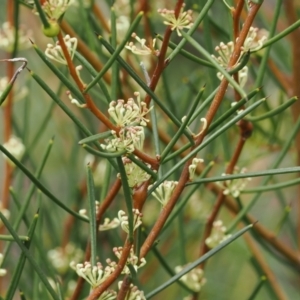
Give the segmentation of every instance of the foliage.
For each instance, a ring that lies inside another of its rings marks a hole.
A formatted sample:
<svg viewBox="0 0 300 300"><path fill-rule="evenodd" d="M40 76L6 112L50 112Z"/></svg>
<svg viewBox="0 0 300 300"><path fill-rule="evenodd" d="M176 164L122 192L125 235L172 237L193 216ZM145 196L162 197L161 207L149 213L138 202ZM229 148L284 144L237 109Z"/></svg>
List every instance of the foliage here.
<svg viewBox="0 0 300 300"><path fill-rule="evenodd" d="M294 299L298 293L296 282L299 271L300 219L299 202L300 120L300 105L297 100L300 95L300 6L294 1L226 1L199 1L67 0L15 0L2 3L0 41L1 56L0 101L2 108L3 135L0 150L3 154L2 199L0 203L0 261L1 295L7 299L163 299Z"/></svg>

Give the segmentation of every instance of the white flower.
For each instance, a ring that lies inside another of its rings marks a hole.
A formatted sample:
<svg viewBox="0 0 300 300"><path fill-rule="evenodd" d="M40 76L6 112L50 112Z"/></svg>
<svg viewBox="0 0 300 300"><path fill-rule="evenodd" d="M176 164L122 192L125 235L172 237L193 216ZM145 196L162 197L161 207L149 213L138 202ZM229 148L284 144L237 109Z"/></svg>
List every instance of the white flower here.
<svg viewBox="0 0 300 300"><path fill-rule="evenodd" d="M192 163L189 167L189 179L190 181L194 180L195 173L197 166L199 163L203 163L204 160L199 158L193 158Z"/></svg>
<svg viewBox="0 0 300 300"><path fill-rule="evenodd" d="M45 13L49 19L54 20L58 20L62 14L66 11L68 7L72 4L73 0L45 0L42 5L42 8ZM36 8L33 9L34 13L38 14Z"/></svg>
<svg viewBox="0 0 300 300"><path fill-rule="evenodd" d="M104 231L112 229L118 227L120 224L120 220L118 218L114 218L113 220L108 219L110 218L105 218L104 221L104 223L99 226L99 231Z"/></svg>
<svg viewBox="0 0 300 300"><path fill-rule="evenodd" d="M145 102L141 101L139 92L134 92L134 96L136 97L136 103L133 98L129 98L126 103L122 98L116 101L112 101L109 105L108 113L112 118L115 122L117 126L123 127L125 126L136 125L147 126L149 120L144 117L149 111Z"/></svg>
<svg viewBox="0 0 300 300"><path fill-rule="evenodd" d="M4 142L3 147L7 149L17 160L21 160L25 151L25 147L20 139L14 136L11 136L9 140L5 143ZM9 160L5 154L3 154L4 158L13 166L14 166L14 163L10 160Z"/></svg>
<svg viewBox="0 0 300 300"><path fill-rule="evenodd" d="M151 47L146 46L146 40L144 39L139 38L136 34L137 33L132 33L132 38L133 38L139 43L135 45L133 42L130 42L124 47L129 50L133 53L139 55L149 55L153 54L157 56L159 52L159 51L154 49L155 47L156 39L154 39L153 38Z"/></svg>
<svg viewBox="0 0 300 300"><path fill-rule="evenodd" d="M87 107L86 103L84 103L80 104L78 100L74 98L73 97L70 91L66 91L66 94L71 101L71 103L75 105L80 108L85 108Z"/></svg>
<svg viewBox="0 0 300 300"><path fill-rule="evenodd" d="M174 10L162 9L158 9L158 13L162 15L162 17L166 19L167 21L162 22L166 25L172 26L171 27L172 32L176 29L178 36L182 36L179 30L181 30L184 28L190 29L193 24L192 21L192 10L184 11L183 11L185 4L183 4L181 8L181 10L178 16L178 18L175 17L175 12Z"/></svg>
<svg viewBox="0 0 300 300"><path fill-rule="evenodd" d="M206 279L204 277L204 273L202 269L198 268L194 268L189 272L184 275L180 278L181 281L192 290L195 292L199 292L204 284L206 283ZM183 266L179 266L175 267L175 272L178 273L185 267Z"/></svg>
<svg viewBox="0 0 300 300"><path fill-rule="evenodd" d="M259 50L267 39L269 34L265 29L261 29L250 27L248 34L245 40L244 44L241 48L241 52L236 64L234 67L238 65L243 54L249 51L253 52ZM234 50L234 43L231 41L226 44L222 42L217 46L215 48L219 55L218 57L212 55L212 58L221 66L225 69L227 68L233 52ZM242 88L246 84L248 76L248 67L244 66L241 70L238 71L238 76L239 84ZM221 81L224 77L224 75L218 71L217 76Z"/></svg>
<svg viewBox="0 0 300 300"><path fill-rule="evenodd" d="M128 264L132 265L136 272L139 268L140 268L144 266L146 264L146 260L143 258L139 259L134 253L133 246L130 250L130 254L127 260L126 264ZM114 254L120 259L123 249L122 247L114 247L113 250ZM116 266L116 263L108 259L107 262L113 270ZM125 266L122 272L122 274L130 274L130 269L126 266Z"/></svg>
<svg viewBox="0 0 300 300"><path fill-rule="evenodd" d="M71 268L73 268L79 276L83 278L90 284L92 288L96 287L106 280L108 276L112 275L111 274L114 270L110 267L108 266L103 269L103 267L101 263L97 263L97 265L96 266L92 266L90 262L86 262L83 264L76 264L74 261L70 263Z"/></svg>
<svg viewBox="0 0 300 300"><path fill-rule="evenodd" d="M266 40L268 39L269 33L268 31L264 29L260 29L252 27L250 27L248 34L246 38L243 46L242 49L243 52L251 51L252 52L257 51L262 48L263 45Z"/></svg>
<svg viewBox="0 0 300 300"><path fill-rule="evenodd" d="M153 196L161 203L163 207L166 205L170 198L174 190L178 183L177 181L165 181L157 187L152 193ZM147 188L149 189L153 186L151 185Z"/></svg>
<svg viewBox="0 0 300 300"><path fill-rule="evenodd" d="M0 30L0 48L6 51L7 52L12 52L14 47L15 39L15 28L7 22L6 22L2 24L2 28ZM19 27L18 32L18 44L17 46L18 50L24 50L30 48L31 46L30 39L32 34L31 30L25 31L23 27Z"/></svg>
<svg viewBox="0 0 300 300"><path fill-rule="evenodd" d="M213 248L217 246L225 240L231 236L232 235L225 235L226 229L226 228L227 227L223 226L223 222L220 220L213 222L213 226L212 231L209 237L207 239L206 237L205 243L209 248Z"/></svg>
<svg viewBox="0 0 300 300"><path fill-rule="evenodd" d="M127 233L129 233L129 226L128 217L124 211L120 210L118 213L118 218L120 222L120 224L123 230ZM132 210L134 215L133 226L134 226L133 231L135 231L142 223L142 213L140 213L138 209L134 209Z"/></svg>
<svg viewBox="0 0 300 300"><path fill-rule="evenodd" d="M141 126L131 126L123 128L119 131L119 136L117 136L116 132L112 130L111 132L114 138L105 140L106 144L101 144L101 147L105 150L109 152L116 152L125 151L129 153L133 152L135 149L139 149L139 150L143 148L144 139L145 137L144 132L144 128Z"/></svg>
<svg viewBox="0 0 300 300"><path fill-rule="evenodd" d="M65 65L67 65L67 62L64 55L61 47L58 40L58 42L56 42L55 46L51 44L47 44L47 47L45 51L45 55L51 59ZM77 39L73 37L72 39L69 35L67 35L64 37L64 41L69 53L71 57L71 59L73 59L77 46Z"/></svg>

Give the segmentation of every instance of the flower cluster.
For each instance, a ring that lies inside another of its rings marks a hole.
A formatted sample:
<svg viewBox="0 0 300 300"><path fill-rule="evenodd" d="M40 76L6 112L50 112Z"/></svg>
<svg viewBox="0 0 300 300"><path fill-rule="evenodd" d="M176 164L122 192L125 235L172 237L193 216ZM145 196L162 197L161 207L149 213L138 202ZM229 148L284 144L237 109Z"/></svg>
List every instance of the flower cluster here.
<svg viewBox="0 0 300 300"><path fill-rule="evenodd" d="M130 250L130 253L128 258L127 259L127 265L132 265L136 272L139 268L140 268L144 266L146 264L146 260L143 258L139 259L134 253L133 246ZM123 249L122 247L114 247L113 250L114 254L116 255L119 260L121 256ZM114 269L116 268L116 262L112 261L109 259L106 260L106 261L111 268ZM122 271L122 274L130 274L130 270L126 265Z"/></svg>
<svg viewBox="0 0 300 300"><path fill-rule="evenodd" d="M128 217L124 211L120 210L118 213L118 218L122 229L127 233L129 233L129 226ZM134 217L133 223L134 229L133 227L134 232L142 223L141 217L142 219L142 213L140 213L138 209L132 209Z"/></svg>
<svg viewBox="0 0 300 300"><path fill-rule="evenodd" d="M73 261L77 263L83 258L84 254L82 250L78 248L76 248L74 244L70 243L63 248L59 247L58 247L49 251L47 255L49 260L51 261L53 267L57 270L59 274L65 274L67 271L71 261Z"/></svg>
<svg viewBox="0 0 300 300"><path fill-rule="evenodd" d="M47 47L45 51L46 56L53 60L62 64L67 65L67 62L62 50L62 48L58 41L56 42L55 46L51 44L47 44ZM64 38L64 42L67 48L70 55L71 59L73 59L77 46L77 39L73 37L72 39L68 34Z"/></svg>
<svg viewBox="0 0 300 300"><path fill-rule="evenodd" d="M262 48L263 44L268 38L268 33L266 30L262 29L259 30L258 28L250 27L248 34L245 40L244 44L241 48L241 53L236 65L238 65L243 54L249 51L252 52L256 51ZM233 52L234 50L234 43L231 41L226 44L222 42L217 46L215 48L219 55L218 57L212 55L212 58L221 66L225 69L227 68ZM238 73L239 86L243 87L247 81L248 75L248 67L244 66ZM221 81L224 77L222 73L218 72L217 76Z"/></svg>
<svg viewBox="0 0 300 300"><path fill-rule="evenodd" d="M112 119L113 119L117 126L121 128L118 134L113 130L111 132L114 138L105 140L106 144L101 144L101 147L105 150L111 152L117 152L121 151L132 152L136 149L142 149L144 141L145 136L144 132L144 128L149 120L144 117L150 111L147 107L145 102L141 101L139 92L135 92L134 95L138 101L135 102L133 98L129 98L127 102L121 99L117 101L112 101L109 106L108 112Z"/></svg>
<svg viewBox="0 0 300 300"><path fill-rule="evenodd" d="M97 263L97 265L96 266L92 266L90 262L85 262L83 265L82 263L76 264L73 260L70 264L71 268L73 268L79 276L83 278L90 284L92 288L96 287L106 280L108 276L110 276L114 270L115 269L109 266L108 266L104 268L103 267L101 263Z"/></svg>
<svg viewBox="0 0 300 300"><path fill-rule="evenodd" d="M166 205L170 198L174 190L178 183L177 181L165 181L157 187L152 193L153 196L161 203L163 207ZM147 188L149 189L153 186L151 185Z"/></svg>
<svg viewBox="0 0 300 300"><path fill-rule="evenodd" d="M105 218L103 224L100 224L99 229L99 231L104 231L116 228L117 227L120 225L120 220L117 218L115 218L111 220L109 218Z"/></svg>
<svg viewBox="0 0 300 300"><path fill-rule="evenodd" d="M124 47L129 50L133 53L139 55L150 55L152 54L157 56L159 53L159 51L155 49L156 38L152 40L152 44L150 47L146 46L146 40L137 36L136 33L132 33L132 38L134 38L137 42L137 44L132 43L134 42L130 42Z"/></svg>
<svg viewBox="0 0 300 300"><path fill-rule="evenodd" d="M247 182L251 180L251 178L239 178L241 179L226 180L224 185L222 186L224 187L223 194L226 195L231 195L235 198L239 197L239 196L241 192L245 187L247 183ZM240 174L244 174L246 172L246 168L242 168L240 172ZM222 176L226 176L226 174L222 174ZM238 170L238 168L235 169Z"/></svg>
<svg viewBox="0 0 300 300"><path fill-rule="evenodd" d="M54 20L58 20L65 12L71 4L72 4L73 0L44 0L41 6L43 10L49 19ZM37 14L38 14L36 9L35 6L33 12ZM30 1L33 3L34 3L34 1Z"/></svg>
<svg viewBox="0 0 300 300"><path fill-rule="evenodd" d="M14 48L15 40L15 30L14 26L13 26L7 22L6 22L2 24L2 28L0 30L0 49L2 49L7 52L12 52ZM30 40L32 33L31 31L25 31L24 27L19 27L18 32L18 44L17 46L18 50L24 50L30 48L31 46Z"/></svg>
<svg viewBox="0 0 300 300"><path fill-rule="evenodd" d="M105 291L104 291L98 299L99 300L115 300L117 297L117 293L115 291L111 290L107 290Z"/></svg>
<svg viewBox="0 0 300 300"><path fill-rule="evenodd" d="M110 139L105 139L106 144L101 144L101 147L105 150L109 152L118 152L125 151L129 153L133 152L136 149L142 149L145 137L144 132L144 128L141 126L129 126L131 127L126 127L122 128L119 132L119 136L113 129L111 132L114 138Z"/></svg>
<svg viewBox="0 0 300 300"><path fill-rule="evenodd" d="M187 286L192 290L195 292L199 292L204 284L206 283L206 279L204 278L204 274L202 269L198 268L194 268L189 272L181 277L180 280ZM178 266L176 267L175 268L175 272L177 273L181 272L184 267L185 266Z"/></svg>
<svg viewBox="0 0 300 300"><path fill-rule="evenodd" d="M146 126L149 121L145 116L149 110L148 110L145 102L141 101L139 92L134 92L134 96L136 97L136 104L133 98L129 98L126 103L123 99L118 99L120 100L110 102L108 112L111 117L115 122L117 126L122 127L132 125L137 125Z"/></svg>
<svg viewBox="0 0 300 300"><path fill-rule="evenodd" d="M130 286L125 298L127 300L146 300L145 296L143 291L138 290L138 288L132 284L130 284ZM123 282L121 280L118 284L118 287L120 291Z"/></svg>
<svg viewBox="0 0 300 300"><path fill-rule="evenodd" d="M11 136L9 140L5 143L3 145L16 159L21 160L25 151L25 147L21 140L18 138L14 136ZM11 160L10 161L4 153L3 155L4 157L8 162L11 166L15 166L13 162Z"/></svg>
<svg viewBox="0 0 300 300"><path fill-rule="evenodd" d="M177 18L175 16L175 12L174 10L162 9L158 9L158 13L164 18L167 20L163 22L163 24L171 26L172 31L176 30L178 36L181 36L180 30L184 28L190 29L193 24L192 19L192 10L184 11L183 12L185 4L183 4L181 8L181 10Z"/></svg>
<svg viewBox="0 0 300 300"><path fill-rule="evenodd" d="M207 239L206 237L205 243L209 248L213 248L215 247L231 236L232 235L225 235L226 229L226 228L227 227L223 226L223 222L220 220L213 222L213 226L212 231L209 237Z"/></svg>
<svg viewBox="0 0 300 300"><path fill-rule="evenodd" d="M242 50L244 53L248 51L253 52L257 51L262 48L263 45L268 38L269 34L269 33L267 30L263 29L259 29L254 27L250 27L248 34L246 38L243 47L242 45Z"/></svg>
<svg viewBox="0 0 300 300"><path fill-rule="evenodd" d="M220 55L216 58L213 54L212 56L218 63L218 64L224 68L227 68L230 59L234 49L234 44L232 41L226 44L222 43L221 41L220 45L215 47L215 49L218 53ZM248 68L249 67L245 66L238 72L238 76L239 84L242 88L243 87L247 81L248 75ZM221 81L224 77L224 76L221 72L217 72L217 76ZM241 55L242 57L242 52Z"/></svg>
<svg viewBox="0 0 300 300"><path fill-rule="evenodd" d="M126 175L127 175L128 183L129 187L133 188L134 187L138 187L144 182L148 180L151 176L137 165L128 158L126 157L124 157L122 158L125 169ZM150 169L151 166L147 164L147 165Z"/></svg>

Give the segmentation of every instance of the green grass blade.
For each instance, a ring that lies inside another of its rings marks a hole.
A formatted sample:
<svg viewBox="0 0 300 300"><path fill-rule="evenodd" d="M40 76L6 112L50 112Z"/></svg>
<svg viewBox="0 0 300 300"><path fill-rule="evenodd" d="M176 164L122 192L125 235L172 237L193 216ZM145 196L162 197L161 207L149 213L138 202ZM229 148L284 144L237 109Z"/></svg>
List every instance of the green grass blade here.
<svg viewBox="0 0 300 300"><path fill-rule="evenodd" d="M18 235L16 232L5 217L0 210L0 217L3 223L7 229L14 238L16 242L32 266L35 271L39 276L41 280L44 284L46 288L54 300L59 300L59 298L48 281L46 274L43 271L37 263L36 260L31 254L27 248L23 243L18 237Z"/></svg>
<svg viewBox="0 0 300 300"><path fill-rule="evenodd" d="M92 266L96 266L97 260L96 261L97 253L97 234L96 219L96 215L95 194L95 190L93 177L92 172L90 165L87 165L86 169L87 177L87 189L89 213L89 217L90 223L89 221L90 230L91 252L91 262Z"/></svg>
<svg viewBox="0 0 300 300"><path fill-rule="evenodd" d="M11 279L11 280L6 296L6 300L10 300L13 299L15 293L18 287L19 281L25 264L26 258L26 257L23 251L19 259L17 266ZM28 232L28 240L24 242L24 246L28 249L30 248L31 241L33 237L37 222L39 217L39 213L36 213L30 226ZM18 235L18 237L21 242L22 240Z"/></svg>

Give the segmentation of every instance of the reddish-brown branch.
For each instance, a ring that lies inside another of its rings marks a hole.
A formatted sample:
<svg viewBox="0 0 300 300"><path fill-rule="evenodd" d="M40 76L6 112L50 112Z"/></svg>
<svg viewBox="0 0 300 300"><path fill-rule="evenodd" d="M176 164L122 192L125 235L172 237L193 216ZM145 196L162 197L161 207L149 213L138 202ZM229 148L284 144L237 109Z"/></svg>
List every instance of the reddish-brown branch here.
<svg viewBox="0 0 300 300"><path fill-rule="evenodd" d="M233 27L234 39L234 43L239 35L240 29L240 18L243 8L244 4L244 0L238 0L236 6L233 11L232 13L233 17Z"/></svg>
<svg viewBox="0 0 300 300"><path fill-rule="evenodd" d="M117 296L117 300L123 300L125 299L128 292L130 288L131 282L131 280L129 276L127 276L123 279L122 284Z"/></svg>
<svg viewBox="0 0 300 300"><path fill-rule="evenodd" d="M87 94L83 93L85 89L85 86L81 81L79 77L76 72L75 67L73 63L70 55L66 46L61 32L60 32L57 37L65 58L71 75L78 87L82 93L86 101L87 108L101 121L110 129L115 131L118 132L118 128L113 124L110 121L97 107L94 103L90 96Z"/></svg>
<svg viewBox="0 0 300 300"><path fill-rule="evenodd" d="M98 72L100 72L103 67L102 63L100 61L98 58L89 48L66 21L63 20L60 25L61 29L67 34L68 34L72 37L76 37L77 41L77 49ZM103 77L103 78L106 82L106 83L110 84L111 80L109 73L105 73Z"/></svg>
<svg viewBox="0 0 300 300"><path fill-rule="evenodd" d="M167 65L167 63L165 60L166 53L168 49L168 46L172 31L170 26L168 26L165 32L161 47L160 52L158 56L158 60L157 65L153 74L151 78L151 81L149 87L152 91L154 91L156 87L162 73L164 69ZM181 8L183 4L183 0L178 0L175 7L175 17L177 18L179 15ZM150 105L149 104L151 100L151 95L147 94L144 100L148 107Z"/></svg>
<svg viewBox="0 0 300 300"><path fill-rule="evenodd" d="M150 179L137 188L136 187L133 191L133 207L141 212L147 197L148 185L149 187L150 181L152 179Z"/></svg>
<svg viewBox="0 0 300 300"><path fill-rule="evenodd" d="M100 286L96 287L88 297L87 300L97 300L102 293L118 278L122 271L125 265L130 254L130 251L133 244L128 240L126 240L123 248L121 256L116 267L114 271Z"/></svg>
<svg viewBox="0 0 300 300"><path fill-rule="evenodd" d="M156 170L158 169L159 163L156 158L153 158L148 155L145 153L137 149L135 149L133 153L134 154L138 157L143 161L146 163L150 164L153 169Z"/></svg>

